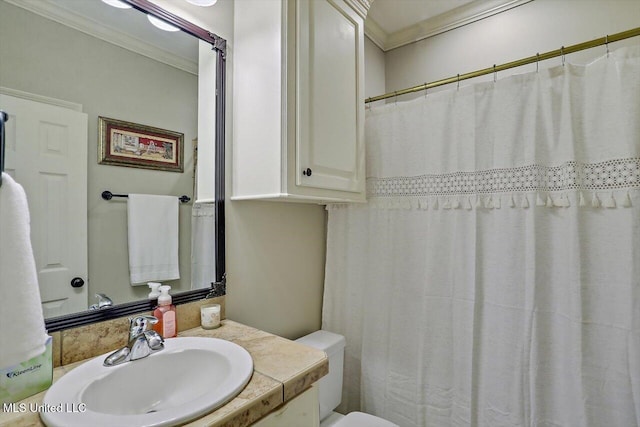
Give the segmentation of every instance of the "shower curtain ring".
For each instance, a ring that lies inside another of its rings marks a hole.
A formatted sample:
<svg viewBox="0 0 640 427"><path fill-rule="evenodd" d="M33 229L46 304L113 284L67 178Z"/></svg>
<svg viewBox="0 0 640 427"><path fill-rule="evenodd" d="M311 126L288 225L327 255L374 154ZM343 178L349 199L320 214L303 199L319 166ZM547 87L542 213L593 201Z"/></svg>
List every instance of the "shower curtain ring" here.
<svg viewBox="0 0 640 427"><path fill-rule="evenodd" d="M493 67L494 81L493 79L494 83L496 83L497 79L496 63L495 65L494 63Z"/></svg>
<svg viewBox="0 0 640 427"><path fill-rule="evenodd" d="M540 72L539 71L539 56L540 56L538 52L536 55L536 73Z"/></svg>
<svg viewBox="0 0 640 427"><path fill-rule="evenodd" d="M459 90L460 84L460 74L457 74L457 90Z"/></svg>
<svg viewBox="0 0 640 427"><path fill-rule="evenodd" d="M428 84L426 81L424 84L425 96L426 99L428 92Z"/></svg>
<svg viewBox="0 0 640 427"><path fill-rule="evenodd" d="M609 42L608 35L606 35L605 38L606 54L608 58L609 56L609 52L610 54L609 47Z"/></svg>
<svg viewBox="0 0 640 427"><path fill-rule="evenodd" d="M561 50L560 48L561 53L562 65L563 66L565 65L565 61L564 46L561 46Z"/></svg>
<svg viewBox="0 0 640 427"><path fill-rule="evenodd" d="M397 96L397 91L394 91L394 103L397 104L397 98L398 94Z"/></svg>

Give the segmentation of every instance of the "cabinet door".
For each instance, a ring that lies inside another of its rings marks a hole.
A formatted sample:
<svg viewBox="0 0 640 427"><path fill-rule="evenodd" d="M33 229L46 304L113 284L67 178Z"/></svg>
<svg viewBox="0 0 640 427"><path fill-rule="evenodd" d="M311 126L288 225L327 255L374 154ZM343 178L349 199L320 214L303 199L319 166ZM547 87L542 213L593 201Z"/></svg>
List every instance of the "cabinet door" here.
<svg viewBox="0 0 640 427"><path fill-rule="evenodd" d="M363 66L363 20L342 0L296 0L296 31L298 38L296 46L296 164L297 168L296 185L306 187L354 192L363 191L364 169L363 128L364 108L362 88Z"/></svg>
<svg viewBox="0 0 640 427"><path fill-rule="evenodd" d="M257 422L253 424L253 427L319 427L319 396L316 384L303 393L273 412Z"/></svg>

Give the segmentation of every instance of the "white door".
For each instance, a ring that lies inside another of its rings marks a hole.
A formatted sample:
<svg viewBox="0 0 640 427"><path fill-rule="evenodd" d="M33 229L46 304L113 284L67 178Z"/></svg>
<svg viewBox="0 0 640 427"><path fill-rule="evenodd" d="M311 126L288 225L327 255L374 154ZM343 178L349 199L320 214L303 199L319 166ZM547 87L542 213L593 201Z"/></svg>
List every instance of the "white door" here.
<svg viewBox="0 0 640 427"><path fill-rule="evenodd" d="M45 318L67 314L87 309L87 283L80 287L72 287L71 282L75 277L87 282L87 115L70 109L16 97L0 94L0 108L10 116L6 126L6 149L5 171L24 187L27 196L31 219L31 237Z"/></svg>

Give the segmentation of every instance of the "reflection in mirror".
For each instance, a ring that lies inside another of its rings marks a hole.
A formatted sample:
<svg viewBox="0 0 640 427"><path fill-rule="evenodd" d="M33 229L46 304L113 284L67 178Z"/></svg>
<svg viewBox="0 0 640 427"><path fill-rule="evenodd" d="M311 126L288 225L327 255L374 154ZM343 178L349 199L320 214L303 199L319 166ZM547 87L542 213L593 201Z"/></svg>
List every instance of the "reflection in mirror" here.
<svg viewBox="0 0 640 427"><path fill-rule="evenodd" d="M81 312L98 302L96 294L106 294L116 308L127 302L142 301L133 310L144 308L149 290L145 283L135 287L130 282L126 198L102 199L102 191L191 197L191 203L178 203L179 280L156 279L172 286L174 294L208 287L225 273L223 263L214 274L215 259L224 255L214 253L215 238L223 224L215 224L216 206L197 203L195 142L198 138L198 55L218 55L211 45L183 32L166 32L153 27L140 10L114 8L99 0L54 0L38 2L23 0L0 0L0 40L9 41L0 44L0 107L12 116L7 125L6 171L25 187L30 207L32 238L45 317L62 316L74 325L71 313ZM184 172L157 170L99 164L98 117L106 117L183 134ZM123 306L112 314L83 313L84 317L96 320L127 313ZM162 10L144 0L131 0L136 8ZM209 289L187 294L175 301L201 298ZM160 228L157 241L166 242L166 234Z"/></svg>

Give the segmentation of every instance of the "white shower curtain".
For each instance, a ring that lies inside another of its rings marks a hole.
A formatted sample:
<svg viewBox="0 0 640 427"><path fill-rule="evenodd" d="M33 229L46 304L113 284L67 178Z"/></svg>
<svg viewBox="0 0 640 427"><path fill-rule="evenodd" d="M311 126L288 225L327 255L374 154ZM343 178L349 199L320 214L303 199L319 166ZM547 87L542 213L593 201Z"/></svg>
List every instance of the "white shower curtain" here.
<svg viewBox="0 0 640 427"><path fill-rule="evenodd" d="M192 208L191 269L191 290L211 287L211 285L215 280L215 207L214 203L196 202Z"/></svg>
<svg viewBox="0 0 640 427"><path fill-rule="evenodd" d="M366 124L368 205L328 206L329 214L323 328L346 335L344 410L363 409L403 426L636 426L640 425L640 111L640 48L619 50L586 66L562 66L429 95L409 102L388 104L368 111Z"/></svg>

